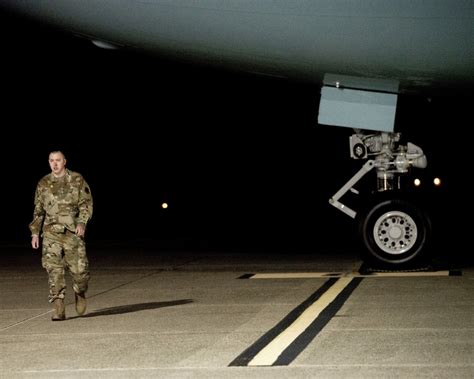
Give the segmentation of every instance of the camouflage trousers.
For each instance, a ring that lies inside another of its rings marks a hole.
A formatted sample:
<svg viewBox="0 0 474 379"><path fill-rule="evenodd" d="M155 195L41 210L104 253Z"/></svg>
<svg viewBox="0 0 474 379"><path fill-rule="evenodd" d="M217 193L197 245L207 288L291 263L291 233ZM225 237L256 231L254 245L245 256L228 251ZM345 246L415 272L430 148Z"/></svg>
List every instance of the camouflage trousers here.
<svg viewBox="0 0 474 379"><path fill-rule="evenodd" d="M48 274L49 292L49 302L53 302L55 299L60 298L64 299L66 291L65 270L69 271L73 282L73 290L77 293L82 293L87 291L90 277L89 267L84 240L66 229L66 233L53 233L49 232L44 234L42 245L42 267L45 268Z"/></svg>

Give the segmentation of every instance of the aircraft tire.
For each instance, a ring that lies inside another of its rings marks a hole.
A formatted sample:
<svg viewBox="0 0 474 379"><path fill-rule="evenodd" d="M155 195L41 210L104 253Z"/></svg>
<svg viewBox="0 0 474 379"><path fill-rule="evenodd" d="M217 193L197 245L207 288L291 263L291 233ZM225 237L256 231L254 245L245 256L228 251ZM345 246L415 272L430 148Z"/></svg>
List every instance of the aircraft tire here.
<svg viewBox="0 0 474 379"><path fill-rule="evenodd" d="M411 266L420 262L428 256L427 246L430 238L431 226L429 218L423 210L407 200L401 199L385 199L374 203L364 212L359 222L359 232L364 245L363 254L363 259L373 264L392 267Z"/></svg>

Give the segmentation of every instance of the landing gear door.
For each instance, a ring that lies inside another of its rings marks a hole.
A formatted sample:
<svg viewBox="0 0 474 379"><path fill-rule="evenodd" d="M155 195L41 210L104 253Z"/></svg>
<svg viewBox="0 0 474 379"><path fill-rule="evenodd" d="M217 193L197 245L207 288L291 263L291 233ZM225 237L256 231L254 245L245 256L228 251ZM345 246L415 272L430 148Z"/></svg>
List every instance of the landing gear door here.
<svg viewBox="0 0 474 379"><path fill-rule="evenodd" d="M384 132L394 132L394 127L398 93L398 81L355 77L332 74L326 74L324 78L324 85L321 90L321 96L318 121L319 124L347 127L355 129L363 129Z"/></svg>

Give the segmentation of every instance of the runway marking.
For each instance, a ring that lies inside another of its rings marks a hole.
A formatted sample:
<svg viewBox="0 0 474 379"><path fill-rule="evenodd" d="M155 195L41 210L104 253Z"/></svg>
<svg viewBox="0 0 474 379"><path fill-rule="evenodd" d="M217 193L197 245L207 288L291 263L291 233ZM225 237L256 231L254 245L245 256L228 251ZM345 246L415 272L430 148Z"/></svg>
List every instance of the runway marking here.
<svg viewBox="0 0 474 379"><path fill-rule="evenodd" d="M448 276L459 276L463 274L460 270L418 271L391 271L381 272L360 270L364 273L357 271L319 272L268 273L244 274L238 279L300 279L323 278L328 279L321 287L306 300L297 307L275 326L261 337L228 365L230 366L269 366L288 365L297 357L324 327L338 311L353 291L364 278L403 277L425 277Z"/></svg>
<svg viewBox="0 0 474 379"><path fill-rule="evenodd" d="M357 272L305 272L283 273L266 273L246 274L239 277L242 279L298 279L321 278L354 278L359 277L363 278L380 277L417 277L454 276L458 276L460 273L447 270L443 270L441 271L429 271L409 272L411 271L403 272L374 272L362 274Z"/></svg>
<svg viewBox="0 0 474 379"><path fill-rule="evenodd" d="M310 297L297 307L273 328L264 335L235 359L229 366L267 366L288 365L297 357L323 328L342 306L352 292L362 280L362 278L346 277L348 278L330 278L314 293Z"/></svg>

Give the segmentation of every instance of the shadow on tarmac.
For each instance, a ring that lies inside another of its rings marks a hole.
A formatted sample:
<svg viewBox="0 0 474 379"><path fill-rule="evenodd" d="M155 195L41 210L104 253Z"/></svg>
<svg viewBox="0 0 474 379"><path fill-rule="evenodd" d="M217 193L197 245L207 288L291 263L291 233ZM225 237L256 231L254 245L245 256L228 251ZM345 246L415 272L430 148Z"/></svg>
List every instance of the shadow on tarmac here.
<svg viewBox="0 0 474 379"><path fill-rule="evenodd" d="M82 318L86 318L102 316L115 315L136 312L161 308L187 304L194 302L192 299L183 299L181 300L168 301L158 302L154 302L131 304L106 308L93 311L92 312L82 316L77 316L67 318L69 319Z"/></svg>

